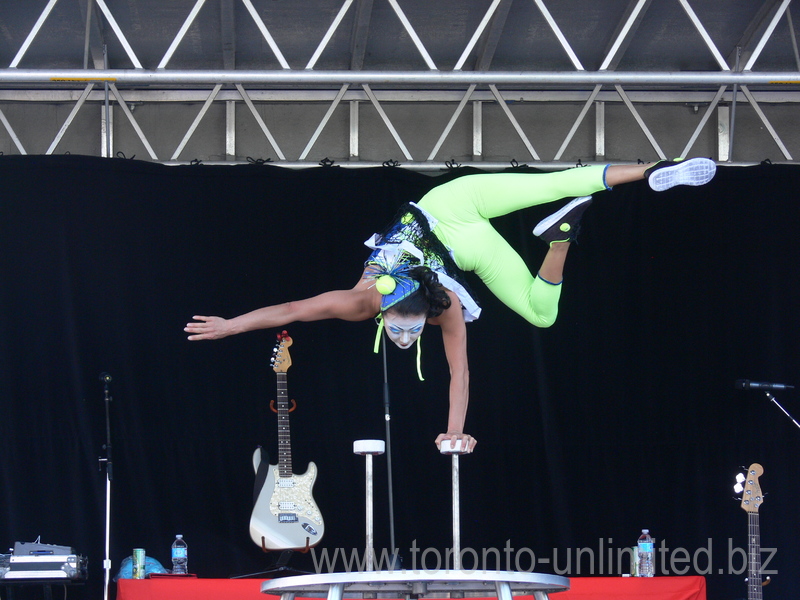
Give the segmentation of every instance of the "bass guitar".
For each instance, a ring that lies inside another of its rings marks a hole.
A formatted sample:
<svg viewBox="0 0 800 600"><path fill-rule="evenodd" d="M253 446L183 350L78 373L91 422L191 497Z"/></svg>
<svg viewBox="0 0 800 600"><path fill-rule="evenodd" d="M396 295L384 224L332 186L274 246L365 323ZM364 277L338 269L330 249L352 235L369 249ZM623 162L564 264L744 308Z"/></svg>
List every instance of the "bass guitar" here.
<svg viewBox="0 0 800 600"><path fill-rule="evenodd" d="M748 576L747 580L748 600L763 600L762 588L769 582L769 577L762 583L759 511L764 499L758 479L764 473L761 465L757 463L752 463L745 474L737 475L737 484L734 489L742 495L741 508L747 512L748 516Z"/></svg>
<svg viewBox="0 0 800 600"><path fill-rule="evenodd" d="M312 495L312 489L317 476L317 467L312 461L303 475L293 474L290 433L289 414L296 406L293 400L291 409L287 391L287 370L292 365L288 349L293 343L285 331L278 335L278 341L273 351L272 366L277 376L277 402L272 401L269 406L278 414L278 464L269 464L268 458L262 455L262 448L257 448L253 456L253 464L256 474L254 490L254 506L250 521L250 535L253 541L266 552L270 550L305 550L319 543L324 533L324 521Z"/></svg>

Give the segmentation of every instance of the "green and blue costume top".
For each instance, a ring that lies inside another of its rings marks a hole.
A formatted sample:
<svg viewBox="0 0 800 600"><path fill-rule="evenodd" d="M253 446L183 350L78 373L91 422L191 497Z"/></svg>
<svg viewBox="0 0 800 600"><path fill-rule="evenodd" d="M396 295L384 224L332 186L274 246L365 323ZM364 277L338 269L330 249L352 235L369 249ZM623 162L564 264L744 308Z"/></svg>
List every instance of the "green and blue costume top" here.
<svg viewBox="0 0 800 600"><path fill-rule="evenodd" d="M401 209L396 217L384 232L376 233L364 243L373 250L366 263L379 266L381 273L401 273L406 269L416 266L426 266L437 274L440 283L447 289L455 293L459 299L465 321L470 322L475 320L480 316L481 308L468 289L463 279L463 273L457 266L450 252L435 235L434 231L438 221L414 203L406 203ZM397 288L381 290L384 295L381 309L385 310L417 289L414 283L401 275L393 277L397 282Z"/></svg>

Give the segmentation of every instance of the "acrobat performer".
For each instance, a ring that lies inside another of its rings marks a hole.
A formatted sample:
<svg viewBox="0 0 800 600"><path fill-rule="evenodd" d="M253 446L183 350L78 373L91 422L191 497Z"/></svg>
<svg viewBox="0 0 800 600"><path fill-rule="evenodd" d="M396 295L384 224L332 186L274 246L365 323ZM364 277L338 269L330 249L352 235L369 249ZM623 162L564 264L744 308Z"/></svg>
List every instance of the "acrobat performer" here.
<svg viewBox="0 0 800 600"><path fill-rule="evenodd" d="M434 440L438 447L443 439L461 440L463 452L472 452L477 441L464 431L469 395L466 323L479 317L480 309L463 282L463 272L473 270L499 300L537 327L549 327L556 320L566 257L582 216L591 203L593 193L646 178L653 189L660 192L678 185L703 185L713 178L717 166L711 159L697 158L678 162L663 161L650 165L624 165L590 166L549 173L503 173L467 175L431 189L418 203L404 204L393 223L365 243L373 250L354 288L329 291L310 298L264 307L230 319L197 315L185 328L190 340L212 340L254 330L281 327L296 321L305 322L336 318L352 322L378 318L388 338L401 348L409 348L418 340L426 325L440 326L450 375L447 430ZM550 246L537 273L533 275L520 257L490 223L490 219L536 205L571 197L576 198L540 222L532 233Z"/></svg>

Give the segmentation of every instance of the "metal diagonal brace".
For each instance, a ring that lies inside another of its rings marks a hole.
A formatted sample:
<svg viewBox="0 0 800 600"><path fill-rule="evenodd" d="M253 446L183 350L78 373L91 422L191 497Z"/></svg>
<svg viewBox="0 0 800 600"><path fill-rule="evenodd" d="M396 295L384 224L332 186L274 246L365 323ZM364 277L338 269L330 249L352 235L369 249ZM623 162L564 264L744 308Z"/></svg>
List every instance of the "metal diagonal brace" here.
<svg viewBox="0 0 800 600"><path fill-rule="evenodd" d="M283 69L290 69L290 67L263 21L252 4L251 0L242 0L249 13L253 19L257 27L275 55Z"/></svg>
<svg viewBox="0 0 800 600"><path fill-rule="evenodd" d="M334 33L338 28L341 23L344 16L352 4L353 0L345 0L345 1L339 12L315 51L305 69L313 69L320 56L329 43Z"/></svg>
<svg viewBox="0 0 800 600"><path fill-rule="evenodd" d="M472 84L467 90L436 144L429 155L427 160L433 160L433 159L439 151L445 140L452 130L456 122L472 95L477 86L476 84Z"/></svg>
<svg viewBox="0 0 800 600"><path fill-rule="evenodd" d="M182 26L170 45L167 51L161 60L157 68L161 69L165 68L185 36L189 28L194 21L196 17L206 0L197 0L196 4L190 12Z"/></svg>
<svg viewBox="0 0 800 600"><path fill-rule="evenodd" d="M487 25L496 11L497 8L502 0L493 0L493 1L461 55L454 68L454 70L461 70L469 55L469 53L472 51Z"/></svg>
<svg viewBox="0 0 800 600"><path fill-rule="evenodd" d="M491 84L489 87L501 108L511 123L534 160L541 160L532 145L519 123L513 115L507 105L504 99L495 85Z"/></svg>
<svg viewBox="0 0 800 600"><path fill-rule="evenodd" d="M793 158L762 110L750 91L746 85L741 86L742 91L750 104L756 112L773 139L787 160L793 160Z"/></svg>
<svg viewBox="0 0 800 600"><path fill-rule="evenodd" d="M590 94L585 103L582 109L555 156L553 160L560 160L563 154L574 136L576 132L596 98L602 87L601 85L597 85Z"/></svg>
<svg viewBox="0 0 800 600"><path fill-rule="evenodd" d="M257 111L249 95L241 84L236 84L236 88L240 94L267 139L280 160L285 160L285 156L278 145L275 139L258 112Z"/></svg>
<svg viewBox="0 0 800 600"><path fill-rule="evenodd" d="M4 114L0 108L0 120L6 129L20 153L22 156L27 154L18 137Z"/></svg>
<svg viewBox="0 0 800 600"><path fill-rule="evenodd" d="M50 0L42 12L14 58L8 68L16 68L22 59L47 18L58 0Z"/></svg>
<svg viewBox="0 0 800 600"><path fill-rule="evenodd" d="M437 68L434 62L409 21L396 0L388 0L390 4L414 43L430 70L436 70Z"/></svg>
<svg viewBox="0 0 800 600"><path fill-rule="evenodd" d="M721 86L718 90L715 96L707 108L704 114L680 156L684 157L688 156L691 149L698 137L700 133L715 110L728 86Z"/></svg>
<svg viewBox="0 0 800 600"><path fill-rule="evenodd" d="M549 11L544 4L543 0L534 0L534 1L561 45L567 54L570 60L573 64L576 70L584 70L584 68L577 57L577 56L568 42Z"/></svg>
<svg viewBox="0 0 800 600"><path fill-rule="evenodd" d="M304 160L317 140L322 131L329 121L335 109L340 103L344 95L349 88L349 84L344 84L340 89L314 133L301 154L298 160Z"/></svg>
<svg viewBox="0 0 800 600"><path fill-rule="evenodd" d="M704 41L722 70L729 70L729 66L710 37L707 31L699 19L694 11L688 3L688 0L679 0L685 11Z"/></svg>
<svg viewBox="0 0 800 600"><path fill-rule="evenodd" d="M136 69L142 69L143 67L133 50L124 34L106 4L104 0L95 0L100 8L124 49Z"/></svg>
<svg viewBox="0 0 800 600"><path fill-rule="evenodd" d="M414 159L406 147L399 135L374 94L369 85L365 83L361 86L376 109L398 145L408 161Z"/></svg>
<svg viewBox="0 0 800 600"><path fill-rule="evenodd" d="M176 160L195 131L200 122L205 115L222 87L222 84L217 84L212 91L192 124L186 133L183 139L172 155L171 160Z"/></svg>
<svg viewBox="0 0 800 600"><path fill-rule="evenodd" d="M773 34L778 22L787 9L791 1L792 0L783 0L782 4L775 13L768 26L758 43L756 48L752 53L744 68L745 72L751 70L761 53L767 42Z"/></svg>
<svg viewBox="0 0 800 600"><path fill-rule="evenodd" d="M637 111L624 90L621 85L616 85L615 88L623 101L626 105L643 132L653 147L660 159L666 159L666 155L662 150L642 118Z"/></svg>
<svg viewBox="0 0 800 600"><path fill-rule="evenodd" d="M143 131L136 120L131 110L127 105L115 84L109 83L109 87L114 95L123 112L128 119L151 158L153 160L158 160L157 156L149 142L145 136Z"/></svg>
<svg viewBox="0 0 800 600"><path fill-rule="evenodd" d="M46 153L48 155L52 154L55 149L60 142L63 136L75 117L77 113L83 105L94 87L95 83L89 83L86 87L59 131L52 142Z"/></svg>

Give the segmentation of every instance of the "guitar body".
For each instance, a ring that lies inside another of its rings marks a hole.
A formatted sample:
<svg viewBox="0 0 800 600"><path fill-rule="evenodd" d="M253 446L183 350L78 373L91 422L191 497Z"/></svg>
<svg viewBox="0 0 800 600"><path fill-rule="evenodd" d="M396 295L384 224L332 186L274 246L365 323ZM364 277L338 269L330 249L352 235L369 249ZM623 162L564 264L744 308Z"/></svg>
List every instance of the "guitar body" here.
<svg viewBox="0 0 800 600"><path fill-rule="evenodd" d="M294 408L294 400L290 409L287 390L286 372L292 361L287 349L293 342L285 331L278 336L278 344L273 353L272 364L277 376L277 403L271 403L271 407L278 415L278 464L269 464L267 456L263 456L261 448L257 448L253 456L253 465L256 475L256 482L254 486L254 505L250 521L250 535L253 541L266 552L270 550L305 550L319 543L324 533L324 524L320 511L313 498L312 491L317 475L317 467L312 461L303 475L293 474L290 439L289 414Z"/></svg>
<svg viewBox="0 0 800 600"><path fill-rule="evenodd" d="M317 468L314 462L309 463L307 471L301 475L293 474L289 477L281 477L279 465L262 464L262 453L259 447L253 454L254 469L258 476L259 469L267 469L267 474L263 486L256 500L250 519L250 535L252 540L264 550L293 549L306 549L319 543L324 533L324 521L312 495L312 491L317 475Z"/></svg>

